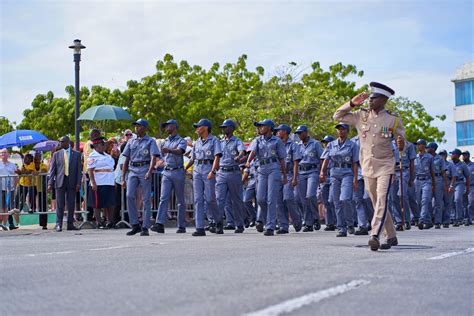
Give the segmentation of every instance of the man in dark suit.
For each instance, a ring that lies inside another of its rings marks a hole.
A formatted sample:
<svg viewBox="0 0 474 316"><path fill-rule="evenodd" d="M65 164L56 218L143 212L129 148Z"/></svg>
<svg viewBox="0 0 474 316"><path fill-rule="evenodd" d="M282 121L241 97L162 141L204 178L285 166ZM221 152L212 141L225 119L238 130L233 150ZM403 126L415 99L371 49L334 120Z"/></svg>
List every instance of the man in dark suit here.
<svg viewBox="0 0 474 316"><path fill-rule="evenodd" d="M66 203L68 212L67 230L77 230L73 223L74 219L75 201L76 192L79 191L82 178L81 154L70 147L70 141L69 137L65 136L60 139L61 149L55 152L52 158L49 171L50 173L49 190L54 188L56 191L57 206L56 211L56 231L58 232L62 231L62 227L65 205Z"/></svg>

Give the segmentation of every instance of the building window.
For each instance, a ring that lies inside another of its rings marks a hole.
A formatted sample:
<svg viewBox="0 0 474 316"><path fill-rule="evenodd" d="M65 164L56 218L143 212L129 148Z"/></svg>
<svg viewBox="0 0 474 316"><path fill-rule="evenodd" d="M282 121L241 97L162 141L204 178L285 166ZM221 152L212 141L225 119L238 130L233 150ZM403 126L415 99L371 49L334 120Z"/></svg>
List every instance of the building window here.
<svg viewBox="0 0 474 316"><path fill-rule="evenodd" d="M474 104L474 81L470 80L472 81L467 81L459 82L455 83L455 90L456 106L458 106L470 104Z"/></svg>
<svg viewBox="0 0 474 316"><path fill-rule="evenodd" d="M472 121L457 122L456 124L457 132L457 145L459 146L463 146L474 145L474 120L470 120Z"/></svg>

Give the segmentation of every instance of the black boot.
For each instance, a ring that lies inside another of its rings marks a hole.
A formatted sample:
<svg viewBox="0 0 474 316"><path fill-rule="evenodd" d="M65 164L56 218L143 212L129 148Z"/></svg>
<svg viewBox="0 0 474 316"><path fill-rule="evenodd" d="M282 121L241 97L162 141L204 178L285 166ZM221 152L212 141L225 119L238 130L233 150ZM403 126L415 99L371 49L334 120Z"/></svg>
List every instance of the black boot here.
<svg viewBox="0 0 474 316"><path fill-rule="evenodd" d="M132 226L132 230L126 233L126 235L131 236L136 234L140 232L141 232L141 226L139 224L135 224L133 225Z"/></svg>

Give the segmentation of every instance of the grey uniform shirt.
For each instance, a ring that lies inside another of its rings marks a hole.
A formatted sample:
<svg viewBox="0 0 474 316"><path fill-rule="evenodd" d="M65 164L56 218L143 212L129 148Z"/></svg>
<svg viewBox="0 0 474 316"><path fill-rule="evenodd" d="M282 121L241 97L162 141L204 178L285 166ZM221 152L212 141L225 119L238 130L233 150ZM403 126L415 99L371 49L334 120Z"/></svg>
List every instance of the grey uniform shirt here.
<svg viewBox="0 0 474 316"><path fill-rule="evenodd" d="M194 161L194 165L193 172L209 172L212 167L212 161L216 158L214 157L222 155L221 143L216 137L211 134L209 134L205 141L200 137L195 143L193 147L192 154L192 158ZM211 163L207 164L199 164L198 161L200 160L207 160Z"/></svg>
<svg viewBox="0 0 474 316"><path fill-rule="evenodd" d="M185 153L187 146L186 142L180 135L169 136L159 145L162 153L162 148L175 149L180 149ZM176 168L184 166L184 160L183 155L179 155L171 153L165 153L167 154L162 154L162 158L164 162L166 167L172 168Z"/></svg>
<svg viewBox="0 0 474 316"><path fill-rule="evenodd" d="M160 153L156 144L156 141L148 135L146 135L142 138L136 138L129 141L126 146L122 154L126 157L128 157L130 162L131 163L144 162L151 162L153 156L160 156ZM130 172L139 173L145 173L149 170L149 165L139 166L133 166L130 164L129 167Z"/></svg>
<svg viewBox="0 0 474 316"><path fill-rule="evenodd" d="M221 139L222 156L220 162L220 166L225 167L231 167L240 166L234 159L240 154L238 153L245 150L244 143L240 139L233 135L230 139Z"/></svg>

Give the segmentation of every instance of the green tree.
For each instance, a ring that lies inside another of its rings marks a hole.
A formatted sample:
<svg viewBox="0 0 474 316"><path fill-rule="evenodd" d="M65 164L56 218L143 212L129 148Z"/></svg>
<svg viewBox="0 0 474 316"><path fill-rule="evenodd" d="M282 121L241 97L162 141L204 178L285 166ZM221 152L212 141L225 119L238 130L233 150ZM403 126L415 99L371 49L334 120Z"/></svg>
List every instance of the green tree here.
<svg viewBox="0 0 474 316"><path fill-rule="evenodd" d="M15 126L15 122L11 122L8 118L1 116L0 117L0 136L12 131L15 129L14 124Z"/></svg>

